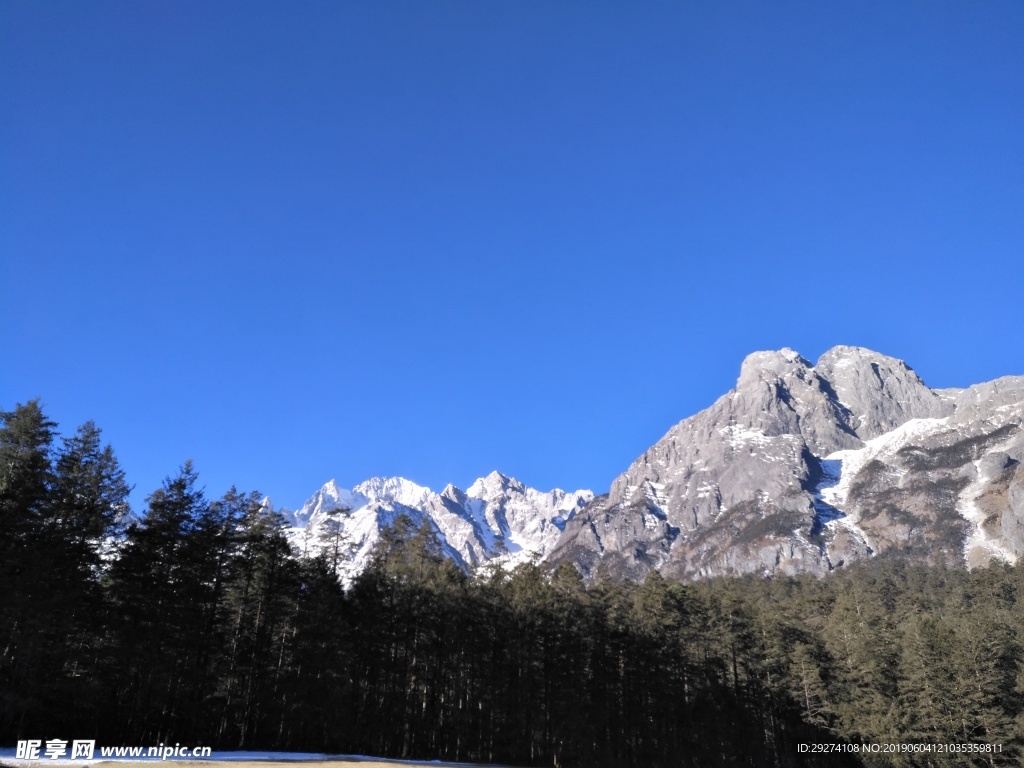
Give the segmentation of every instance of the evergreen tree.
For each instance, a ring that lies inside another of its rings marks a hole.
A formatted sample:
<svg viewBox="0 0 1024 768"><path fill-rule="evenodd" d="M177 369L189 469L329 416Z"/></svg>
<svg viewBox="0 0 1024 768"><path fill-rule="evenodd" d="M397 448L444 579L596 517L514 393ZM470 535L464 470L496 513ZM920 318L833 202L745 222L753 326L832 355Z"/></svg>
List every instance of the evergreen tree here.
<svg viewBox="0 0 1024 768"><path fill-rule="evenodd" d="M235 502L244 499L244 511L239 530L238 546L228 565L230 574L224 594L225 652L219 669L220 691L217 735L233 748L270 746L282 731L288 711L295 711L294 692L287 687L287 679L291 661L290 643L295 635L294 615L301 584L298 564L284 530L284 522L280 515L261 505L255 493L247 497L235 496Z"/></svg>
<svg viewBox="0 0 1024 768"><path fill-rule="evenodd" d="M95 570L99 566L101 552L118 525L127 519L129 514L128 496L131 490L111 446L101 444L101 430L90 420L80 427L74 436L63 439L63 447L57 457L54 485L53 509L48 523L58 528L62 539L75 550L75 565Z"/></svg>
<svg viewBox="0 0 1024 768"><path fill-rule="evenodd" d="M177 476L165 479L164 484L147 499L148 511L141 523L130 525L122 554L112 567L112 596L120 621L118 663L126 666L127 675L114 675L122 680L116 696L119 711L117 719L127 730L155 743L183 731L180 720L189 702L188 679L198 671L194 638L197 623L193 604L206 573L196 571L196 553L189 540L208 511L202 490L196 487L198 476L190 460L185 463Z"/></svg>
<svg viewBox="0 0 1024 768"><path fill-rule="evenodd" d="M53 658L58 641L53 632L54 622L58 620L50 600L54 596L48 582L53 575L44 519L50 507L53 478L51 453L56 424L45 416L37 398L11 411L0 411L0 732L14 733L30 724L32 718L45 708L45 702L54 691L48 686L38 687L36 678Z"/></svg>
<svg viewBox="0 0 1024 768"><path fill-rule="evenodd" d="M849 738L866 742L879 742L899 739L899 705L897 700L900 670L896 626L871 590L867 569L856 569L835 579L833 590L836 594L834 606L822 630L825 647L835 662L833 669L834 705L842 731Z"/></svg>
<svg viewBox="0 0 1024 768"><path fill-rule="evenodd" d="M19 403L13 412L0 411L0 547L9 547L25 538L42 517L47 505L53 480L51 453L56 424L44 415L38 399L23 405Z"/></svg>
<svg viewBox="0 0 1024 768"><path fill-rule="evenodd" d="M352 708L353 692L349 677L351 640L347 621L348 605L337 576L336 566L326 552L315 557L302 559L298 576L301 585L297 600L288 651L291 659L287 687L287 716L290 727L287 737L289 743L299 748L326 752L339 751L356 737L349 728L356 715Z"/></svg>
<svg viewBox="0 0 1024 768"><path fill-rule="evenodd" d="M41 682L50 676L58 690L59 704L51 703L50 709L93 696L102 688L98 673L104 658L106 607L101 581L104 575L104 559L113 555L125 520L130 516L128 497L130 489L111 446L101 444L101 430L91 421L80 427L73 436L62 438L63 445L57 456L51 497L42 528L45 539L49 612L56 620L48 630L62 636L54 644L55 658L48 664Z"/></svg>
<svg viewBox="0 0 1024 768"><path fill-rule="evenodd" d="M342 517L350 512L347 507L331 512L322 523L318 538L322 549L335 579L339 578L340 572L339 568L342 562L351 558L351 540L345 529L345 523Z"/></svg>

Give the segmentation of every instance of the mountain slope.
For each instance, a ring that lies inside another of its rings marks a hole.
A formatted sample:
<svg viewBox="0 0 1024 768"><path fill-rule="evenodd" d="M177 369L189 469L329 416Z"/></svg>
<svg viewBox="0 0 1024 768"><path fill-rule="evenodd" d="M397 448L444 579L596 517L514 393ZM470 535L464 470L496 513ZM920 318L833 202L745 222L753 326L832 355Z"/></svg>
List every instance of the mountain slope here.
<svg viewBox="0 0 1024 768"><path fill-rule="evenodd" d="M985 564L993 558L1014 560L1022 551L1019 523L1024 514L1023 457L1024 377L1010 377L964 390L931 390L904 362L858 347L835 347L813 365L792 350L753 353L744 360L736 387L707 409L677 424L612 483L609 493L570 520L549 558L553 564L570 559L591 575L600 567L615 577L641 578L651 568L678 579L754 573L825 572L846 561L877 555L904 554L930 562Z"/></svg>

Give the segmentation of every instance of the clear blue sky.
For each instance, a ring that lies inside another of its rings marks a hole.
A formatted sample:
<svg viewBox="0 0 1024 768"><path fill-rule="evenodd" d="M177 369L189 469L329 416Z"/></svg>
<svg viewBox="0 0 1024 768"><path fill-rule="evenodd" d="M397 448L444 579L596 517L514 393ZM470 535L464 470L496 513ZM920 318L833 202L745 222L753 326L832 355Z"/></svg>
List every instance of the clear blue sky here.
<svg viewBox="0 0 1024 768"><path fill-rule="evenodd" d="M332 476L347 487L370 476L397 474L437 489L499 469L537 487L607 489L612 479L678 420L706 406L734 384L742 358L752 350L790 346L813 359L835 344L864 345L907 360L932 386L958 386L1024 370L1024 2L313 2L9 2L0 5L0 408L38 396L66 432L90 417L103 428L136 486L136 505L191 456L212 497L234 484L294 507Z"/></svg>

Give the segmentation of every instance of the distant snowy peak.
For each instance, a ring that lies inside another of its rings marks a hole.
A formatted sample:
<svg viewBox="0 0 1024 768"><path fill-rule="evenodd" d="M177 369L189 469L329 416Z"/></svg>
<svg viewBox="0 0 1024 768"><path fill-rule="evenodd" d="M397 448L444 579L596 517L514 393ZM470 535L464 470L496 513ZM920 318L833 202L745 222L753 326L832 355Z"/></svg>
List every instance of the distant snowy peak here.
<svg viewBox="0 0 1024 768"><path fill-rule="evenodd" d="M569 511L579 506L581 502L585 503L593 499L593 493L589 490L580 490L569 492L556 488L546 492L526 486L515 479L495 471L475 481L465 492L466 496L487 501L498 500L512 496L524 496L540 500L544 499L554 508Z"/></svg>
<svg viewBox="0 0 1024 768"><path fill-rule="evenodd" d="M275 513L281 516L287 526L292 527L296 525L296 521L295 512L285 508L276 509L270 496L265 496L261 499L260 506L260 511L265 514L270 513Z"/></svg>
<svg viewBox="0 0 1024 768"><path fill-rule="evenodd" d="M543 524L551 524L560 529L564 527L565 522L594 498L594 494L588 490L579 490L568 493L558 488L544 492L525 486L514 479L495 471L473 483L466 492L467 497L483 501L491 515L489 520L491 527L501 531L513 539L526 539L531 540L544 536Z"/></svg>
<svg viewBox="0 0 1024 768"><path fill-rule="evenodd" d="M314 516L318 518L340 510L353 510L365 506L369 501L368 497L356 490L342 489L333 478L311 496L300 509L293 514L294 526L302 529Z"/></svg>
<svg viewBox="0 0 1024 768"><path fill-rule="evenodd" d="M465 492L467 496L486 500L511 493L523 494L526 490L526 486L511 478L495 470L486 476L478 479L467 488Z"/></svg>
<svg viewBox="0 0 1024 768"><path fill-rule="evenodd" d="M344 575L348 581L365 566L382 529L399 514L409 514L417 525L427 521L433 527L445 551L466 567L498 558L511 565L531 558L542 558L550 551L568 520L594 498L590 490L579 490L568 493L557 488L543 493L499 472L492 473L473 482L466 492L449 483L440 494L401 477L375 477L358 484L351 490L341 489L333 479L311 496L299 511L286 517L292 528L292 539L304 551L318 548L328 518L338 520L351 555Z"/></svg>
<svg viewBox="0 0 1024 768"><path fill-rule="evenodd" d="M429 488L422 486L400 477L374 477L356 485L353 491L371 500L392 502L415 508L422 508L434 494Z"/></svg>

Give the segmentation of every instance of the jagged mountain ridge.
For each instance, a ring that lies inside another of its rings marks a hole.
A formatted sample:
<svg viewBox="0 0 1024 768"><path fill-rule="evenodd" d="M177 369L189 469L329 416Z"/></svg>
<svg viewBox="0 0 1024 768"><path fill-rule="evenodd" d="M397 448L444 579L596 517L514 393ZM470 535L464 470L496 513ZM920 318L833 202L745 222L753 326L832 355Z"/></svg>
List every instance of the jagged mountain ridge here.
<svg viewBox="0 0 1024 768"><path fill-rule="evenodd" d="M612 483L610 491L569 522L549 558L553 564L569 559L590 575L602 566L610 575L637 579L653 568L672 578L688 579L749 573L824 573L842 563L878 555L901 554L930 562L983 565L995 559L1014 561L1024 550L1019 524L1024 516L1024 432L1024 377L1008 377L962 390L931 390L905 362L858 347L835 347L813 365L791 349L754 353L744 360L736 387L707 409L678 423Z"/></svg>
<svg viewBox="0 0 1024 768"><path fill-rule="evenodd" d="M511 565L531 559L543 559L555 544L567 522L594 498L589 490L541 492L495 471L477 480L464 491L451 484L438 493L403 478L371 478L349 490L340 488L333 479L314 493L298 511L281 510L294 544L303 552L317 551L324 546L323 537L327 521L336 520L343 532L345 554L342 579L348 581L365 567L382 529L402 514L408 515L417 526L427 523L433 528L446 554L467 568L494 560Z"/></svg>

